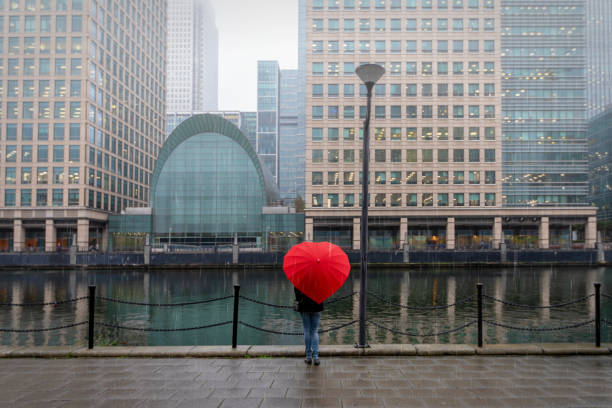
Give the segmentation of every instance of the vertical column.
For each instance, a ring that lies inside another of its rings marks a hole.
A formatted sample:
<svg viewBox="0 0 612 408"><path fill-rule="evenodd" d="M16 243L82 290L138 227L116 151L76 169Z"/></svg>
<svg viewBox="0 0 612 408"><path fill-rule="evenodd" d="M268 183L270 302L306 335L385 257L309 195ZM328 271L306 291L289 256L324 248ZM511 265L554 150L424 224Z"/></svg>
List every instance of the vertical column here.
<svg viewBox="0 0 612 408"><path fill-rule="evenodd" d="M495 217L494 219L493 232L493 248L495 249L499 249L502 241L503 235L502 218L500 217Z"/></svg>
<svg viewBox="0 0 612 408"><path fill-rule="evenodd" d="M25 228L23 227L23 223L21 219L14 219L13 242L13 248L14 252L23 252L25 249Z"/></svg>
<svg viewBox="0 0 612 408"><path fill-rule="evenodd" d="M77 227L77 245L79 251L87 251L89 246L89 219L79 219Z"/></svg>
<svg viewBox="0 0 612 408"><path fill-rule="evenodd" d="M450 216L447 220L446 241L446 248L449 249L455 249L455 218Z"/></svg>
<svg viewBox="0 0 612 408"><path fill-rule="evenodd" d="M549 217L541 217L539 229L539 248L542 249L549 249L550 247L549 230Z"/></svg>
<svg viewBox="0 0 612 408"><path fill-rule="evenodd" d="M305 218L305 234L304 241L311 242L313 242L314 238L313 218Z"/></svg>
<svg viewBox="0 0 612 408"><path fill-rule="evenodd" d="M408 219L406 218L401 218L400 221L400 233L399 231L400 237L400 248L404 248L403 247L406 243L407 234L408 230Z"/></svg>
<svg viewBox="0 0 612 408"><path fill-rule="evenodd" d="M56 249L57 241L56 236L57 236L56 232L56 228L53 219L47 219L45 225L45 252L54 252Z"/></svg>
<svg viewBox="0 0 612 408"><path fill-rule="evenodd" d="M353 244L352 246L353 250L360 250L360 245L361 223L361 218L353 218L353 234L352 232L353 240Z"/></svg>
<svg viewBox="0 0 612 408"><path fill-rule="evenodd" d="M597 217L588 217L588 218L585 230L585 248L594 249L595 247L597 235Z"/></svg>
<svg viewBox="0 0 612 408"><path fill-rule="evenodd" d="M102 239L101 237L102 242L100 244L100 250L103 252L107 252L108 250L109 236L109 232L108 227L109 229L108 222L104 227L102 233Z"/></svg>

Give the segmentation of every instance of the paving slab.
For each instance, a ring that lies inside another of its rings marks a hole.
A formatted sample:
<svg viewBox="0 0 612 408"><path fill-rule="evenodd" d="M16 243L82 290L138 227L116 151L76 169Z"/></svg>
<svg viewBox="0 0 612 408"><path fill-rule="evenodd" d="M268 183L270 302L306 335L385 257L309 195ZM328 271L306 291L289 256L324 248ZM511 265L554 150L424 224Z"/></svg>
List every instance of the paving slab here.
<svg viewBox="0 0 612 408"><path fill-rule="evenodd" d="M462 355L472 355L476 354L475 347L470 345L450 344L422 344L415 346L416 350L416 354L420 356L438 356L453 355L457 356Z"/></svg>
<svg viewBox="0 0 612 408"><path fill-rule="evenodd" d="M248 357L303 357L305 353L304 346L251 346L247 352Z"/></svg>
<svg viewBox="0 0 612 408"><path fill-rule="evenodd" d="M189 357L200 357L204 358L217 357L244 357L248 355L248 350L253 346L242 345L238 345L235 349L230 346L196 346L191 349L189 353Z"/></svg>
<svg viewBox="0 0 612 408"><path fill-rule="evenodd" d="M541 345L544 355L578 355L576 354L584 355L605 355L610 354L610 349L606 347L597 347L593 344L579 343L574 344L568 343L545 343Z"/></svg>
<svg viewBox="0 0 612 408"><path fill-rule="evenodd" d="M490 345L486 345L481 348L477 347L475 350L476 354L483 355L539 355L543 354L543 350L541 346L532 344L494 344Z"/></svg>
<svg viewBox="0 0 612 408"><path fill-rule="evenodd" d="M363 355L362 349L357 348L353 345L320 345L319 352L321 357L338 356L358 356Z"/></svg>

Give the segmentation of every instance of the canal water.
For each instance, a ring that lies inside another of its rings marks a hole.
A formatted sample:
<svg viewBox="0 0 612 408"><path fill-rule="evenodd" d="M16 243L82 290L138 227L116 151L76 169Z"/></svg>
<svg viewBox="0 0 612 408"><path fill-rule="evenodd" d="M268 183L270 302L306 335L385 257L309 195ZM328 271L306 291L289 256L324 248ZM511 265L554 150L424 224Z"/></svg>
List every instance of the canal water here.
<svg viewBox="0 0 612 408"><path fill-rule="evenodd" d="M594 293L593 283L602 282L602 293L612 294L612 268L596 267L540 267L534 268L482 269L405 269L370 269L368 277L369 290L385 300L368 296L368 317L374 324L368 326L369 343L477 343L477 324L453 333L420 337L407 336L401 333L428 335L442 332L474 322L477 314L476 299L477 283L482 283L486 295L512 304L505 304L485 298L484 319L508 326L539 329L575 325L595 319L594 297L565 307L527 308L513 305L551 306L582 298ZM293 289L281 270L246 269L238 272L222 269L143 271L120 270L0 271L0 303L50 303L87 296L89 285L97 285L97 295L113 299L151 304L192 302L232 295L234 281L240 282L242 295L271 304L292 305ZM141 329L178 329L202 326L232 320L233 302L231 298L215 302L177 307L160 307L124 304L99 300L96 304L96 322ZM98 346L120 345L139 346L200 345L231 345L231 325L191 331L159 332L132 331L97 325L95 341ZM72 303L44 306L22 307L0 306L0 329L34 329L63 326L88 320L87 299ZM563 330L544 332L518 330L485 324L485 343L594 342L594 324ZM290 309L271 307L241 299L238 320L266 330L285 332L301 332L299 314ZM0 345L29 346L86 345L87 325L50 332L28 333L0 333ZM333 328L358 319L358 295L328 305L322 316L321 329ZM278 345L301 344L302 336L270 333L240 325L237 343L253 345ZM353 325L321 335L321 344L355 344L359 326ZM332 299L359 291L359 269L354 269L345 284ZM602 317L612 321L612 300L602 297ZM602 322L602 342L612 342L612 328ZM418 307L441 306L458 303L456 307L420 311Z"/></svg>

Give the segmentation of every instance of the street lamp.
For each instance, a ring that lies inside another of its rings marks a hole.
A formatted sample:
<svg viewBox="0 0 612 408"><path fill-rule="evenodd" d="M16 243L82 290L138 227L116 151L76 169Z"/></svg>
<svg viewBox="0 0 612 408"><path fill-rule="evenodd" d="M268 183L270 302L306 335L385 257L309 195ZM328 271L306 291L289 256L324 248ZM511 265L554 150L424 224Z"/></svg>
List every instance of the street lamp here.
<svg viewBox="0 0 612 408"><path fill-rule="evenodd" d="M365 83L367 90L367 100L366 117L364 123L363 138L362 181L362 207L360 249L361 258L360 277L360 294L359 317L359 341L356 347L361 348L368 348L366 334L366 311L367 289L367 262L368 240L368 210L369 202L368 198L369 176L369 132L372 90L375 84L382 76L385 72L384 68L376 64L366 64L359 66L356 70L357 76Z"/></svg>

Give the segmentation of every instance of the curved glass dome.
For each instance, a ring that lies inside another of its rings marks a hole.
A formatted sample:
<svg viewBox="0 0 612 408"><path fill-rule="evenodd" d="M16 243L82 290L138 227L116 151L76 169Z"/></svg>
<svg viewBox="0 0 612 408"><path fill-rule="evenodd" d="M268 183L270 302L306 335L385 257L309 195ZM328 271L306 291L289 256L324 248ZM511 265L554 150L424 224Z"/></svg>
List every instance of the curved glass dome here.
<svg viewBox="0 0 612 408"><path fill-rule="evenodd" d="M176 244L201 245L230 242L236 232L242 242L256 242L262 235L262 207L278 199L278 192L267 169L261 163L247 138L232 123L213 115L197 115L185 121L174 130L164 145L158 159L152 181L151 197L153 212L153 233L155 241Z"/></svg>

